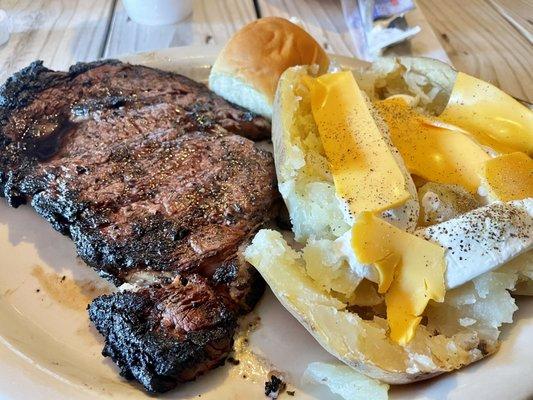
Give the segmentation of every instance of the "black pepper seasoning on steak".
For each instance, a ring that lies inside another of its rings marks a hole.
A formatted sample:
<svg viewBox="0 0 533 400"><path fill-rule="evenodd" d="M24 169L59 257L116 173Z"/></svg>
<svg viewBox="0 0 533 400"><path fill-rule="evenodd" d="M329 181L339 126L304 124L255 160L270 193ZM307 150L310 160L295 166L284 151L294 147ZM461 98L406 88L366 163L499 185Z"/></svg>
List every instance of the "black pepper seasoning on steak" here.
<svg viewBox="0 0 533 400"><path fill-rule="evenodd" d="M264 223L274 216L274 205L278 199L272 155L262 150L252 141L269 137L269 122L229 103L200 84L180 75L112 60L74 65L68 72L52 71L35 62L9 79L0 89L0 194L14 207L28 203L57 230L73 239L81 259L116 284L130 283L125 291L96 299L89 307L90 318L107 340L103 354L112 358L126 378L138 380L149 392L165 391L220 364L231 349L237 318L253 306L261 294L263 282L253 268L242 259L239 250Z"/></svg>

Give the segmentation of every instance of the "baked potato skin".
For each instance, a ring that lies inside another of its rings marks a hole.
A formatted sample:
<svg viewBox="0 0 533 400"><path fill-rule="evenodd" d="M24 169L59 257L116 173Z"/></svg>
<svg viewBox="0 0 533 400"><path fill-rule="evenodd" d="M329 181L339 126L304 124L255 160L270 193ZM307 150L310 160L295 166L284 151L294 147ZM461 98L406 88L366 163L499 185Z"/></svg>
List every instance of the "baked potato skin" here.
<svg viewBox="0 0 533 400"><path fill-rule="evenodd" d="M299 75L307 73L312 76L316 75L317 66L297 66L288 69L282 74L278 82L277 89L274 97L271 136L274 152L274 157L278 182L283 183L289 178L286 166L290 160L288 159L287 150L291 143L291 129L292 119L297 107L297 102L291 90L293 83L297 80Z"/></svg>
<svg viewBox="0 0 533 400"><path fill-rule="evenodd" d="M273 144L274 158L278 182L282 184L285 180L280 167L286 163L286 152L285 148L289 145L288 139L284 133L283 127L287 126L287 122L284 123L283 118L287 118L283 111L283 96L285 96L285 88L289 79L287 73L283 73L280 78L275 95L273 105L273 111L271 129L271 139ZM304 68L302 67L294 67L297 68Z"/></svg>

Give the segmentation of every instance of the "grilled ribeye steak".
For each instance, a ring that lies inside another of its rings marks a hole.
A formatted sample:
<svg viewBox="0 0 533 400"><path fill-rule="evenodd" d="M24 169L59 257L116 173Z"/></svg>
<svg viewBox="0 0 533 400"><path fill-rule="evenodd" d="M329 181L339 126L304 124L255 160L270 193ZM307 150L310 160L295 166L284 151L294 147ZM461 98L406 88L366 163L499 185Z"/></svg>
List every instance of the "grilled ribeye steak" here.
<svg viewBox="0 0 533 400"><path fill-rule="evenodd" d="M90 306L91 319L106 339L105 355L111 356L120 367L124 376L137 379L150 391L164 391L219 364L231 349L232 338L238 316L252 307L262 290L262 282L253 269L239 257L239 249L271 216L278 197L272 156L251 141L268 137L271 129L267 121L227 102L200 84L180 75L113 61L77 64L67 72L52 71L35 62L9 79L0 90L0 194L14 207L28 203L57 230L71 237L82 259L116 284L133 283L136 288L97 299Z"/></svg>

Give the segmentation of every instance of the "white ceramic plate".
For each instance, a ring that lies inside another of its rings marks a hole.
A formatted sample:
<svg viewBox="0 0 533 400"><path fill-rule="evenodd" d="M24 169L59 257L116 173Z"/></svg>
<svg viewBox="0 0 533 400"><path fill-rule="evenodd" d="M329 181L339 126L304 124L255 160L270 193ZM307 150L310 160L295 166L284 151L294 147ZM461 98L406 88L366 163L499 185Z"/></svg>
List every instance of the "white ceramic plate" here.
<svg viewBox="0 0 533 400"><path fill-rule="evenodd" d="M72 242L55 231L28 207L12 209L0 198L0 399L27 400L138 399L150 398L137 387L120 378L114 365L100 355L102 340L89 323L85 308L90 299L110 288L77 258ZM533 396L533 298L518 299L520 309L515 315L515 324L504 328L502 348L496 355L455 373L423 383L391 389L391 399L495 399L527 399ZM295 399L310 399L331 400L338 399L325 389L302 384L300 378L308 362L333 360L314 340L280 305L268 290L255 312L261 317L259 327L250 335L251 348L289 376L289 390L296 390ZM238 366L226 365L159 398L167 399L196 399L213 400L236 399L247 400L264 398L261 371L248 371L245 361ZM190 47L122 57L128 61L179 72L204 82L218 49L209 47ZM355 65L355 61L339 57L340 64Z"/></svg>

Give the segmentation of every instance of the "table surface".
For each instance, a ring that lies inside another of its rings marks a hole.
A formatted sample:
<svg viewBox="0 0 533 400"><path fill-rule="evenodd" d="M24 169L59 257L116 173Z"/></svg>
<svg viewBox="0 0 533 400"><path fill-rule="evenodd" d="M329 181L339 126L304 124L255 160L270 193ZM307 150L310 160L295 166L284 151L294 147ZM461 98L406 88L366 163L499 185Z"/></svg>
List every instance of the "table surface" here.
<svg viewBox="0 0 533 400"><path fill-rule="evenodd" d="M63 69L77 61L85 61L135 52L152 50L174 46L195 45L222 45L237 29L260 16L274 15L298 18L305 27L329 52L344 55L353 55L353 45L343 19L340 0L195 0L192 17L176 25L153 27L138 25L129 19L120 0L0 0L0 9L6 10L11 18L12 34L8 43L0 47L0 82L35 59L42 59L50 68ZM422 31L408 46L404 44L391 49L392 53L430 56L450 61L458 69L493 83L517 98L533 103L533 0L417 0L418 9L408 15L408 22L421 26Z"/></svg>

